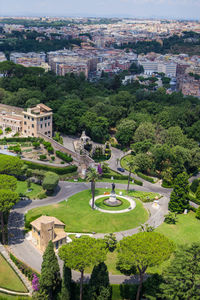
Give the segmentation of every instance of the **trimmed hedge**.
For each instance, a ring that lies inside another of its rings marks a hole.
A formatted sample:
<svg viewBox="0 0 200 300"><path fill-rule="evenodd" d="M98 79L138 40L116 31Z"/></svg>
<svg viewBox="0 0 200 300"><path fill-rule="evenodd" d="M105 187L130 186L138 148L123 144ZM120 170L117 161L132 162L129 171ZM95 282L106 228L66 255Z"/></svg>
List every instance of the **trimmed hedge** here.
<svg viewBox="0 0 200 300"><path fill-rule="evenodd" d="M38 277L39 279L40 275L41 274L39 274L24 263L17 258L11 253L10 254L10 258L22 273L31 281L32 281L33 277L33 276L35 273Z"/></svg>
<svg viewBox="0 0 200 300"><path fill-rule="evenodd" d="M153 178L152 178L148 176L143 174L144 173L138 172L137 171L137 175L143 179L151 183L155 183Z"/></svg>
<svg viewBox="0 0 200 300"><path fill-rule="evenodd" d="M120 175L122 174L117 175L106 173L104 173L102 177L105 178L109 178L109 180L112 176L114 178L112 179L119 180L128 180L129 176L127 175ZM134 180L134 182L137 186L138 185L142 186L143 184L141 181L137 180L132 177L131 176L130 180Z"/></svg>
<svg viewBox="0 0 200 300"><path fill-rule="evenodd" d="M67 154L60 151L56 151L56 156L63 160L64 161L68 163L72 162L73 160L71 156Z"/></svg>
<svg viewBox="0 0 200 300"><path fill-rule="evenodd" d="M58 174L57 174L53 172L46 172L45 175L42 185L43 189L46 190L47 190L47 192L53 193L58 184L59 180L59 178Z"/></svg>
<svg viewBox="0 0 200 300"><path fill-rule="evenodd" d="M57 174L62 175L75 172L76 170L77 172L77 166L73 165L72 165L65 167L56 167L45 165L39 164L34 162L24 161L25 164L31 169L36 169L48 171L55 172Z"/></svg>

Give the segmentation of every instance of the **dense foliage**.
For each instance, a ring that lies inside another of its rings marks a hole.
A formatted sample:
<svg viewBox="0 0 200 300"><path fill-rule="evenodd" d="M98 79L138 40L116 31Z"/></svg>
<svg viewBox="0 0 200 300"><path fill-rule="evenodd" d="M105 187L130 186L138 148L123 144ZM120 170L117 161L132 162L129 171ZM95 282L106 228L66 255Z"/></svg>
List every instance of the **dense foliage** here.
<svg viewBox="0 0 200 300"><path fill-rule="evenodd" d="M59 177L56 173L50 172L46 172L44 178L42 185L45 190L47 190L48 193L53 193L55 190L57 186L59 181Z"/></svg>

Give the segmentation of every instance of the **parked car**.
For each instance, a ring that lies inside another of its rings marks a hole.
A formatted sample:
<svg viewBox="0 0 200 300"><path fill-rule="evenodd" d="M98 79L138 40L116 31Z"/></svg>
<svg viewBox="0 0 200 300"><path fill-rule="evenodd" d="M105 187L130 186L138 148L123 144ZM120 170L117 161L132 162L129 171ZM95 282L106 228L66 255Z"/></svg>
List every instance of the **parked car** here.
<svg viewBox="0 0 200 300"><path fill-rule="evenodd" d="M121 172L125 172L125 169L120 167L116 169Z"/></svg>

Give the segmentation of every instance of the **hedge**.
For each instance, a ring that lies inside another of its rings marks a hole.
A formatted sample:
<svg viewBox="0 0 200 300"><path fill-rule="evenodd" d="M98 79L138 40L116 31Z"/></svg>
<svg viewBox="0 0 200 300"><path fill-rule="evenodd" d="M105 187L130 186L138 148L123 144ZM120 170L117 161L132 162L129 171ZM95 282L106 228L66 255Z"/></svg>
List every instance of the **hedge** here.
<svg viewBox="0 0 200 300"><path fill-rule="evenodd" d="M137 171L137 175L143 179L151 183L155 183L153 178L152 178L148 176L143 174L144 173L138 172Z"/></svg>
<svg viewBox="0 0 200 300"><path fill-rule="evenodd" d="M58 157L64 161L69 163L73 161L72 157L69 155L60 151L56 151L56 156Z"/></svg>
<svg viewBox="0 0 200 300"><path fill-rule="evenodd" d="M53 192L57 186L59 181L59 177L58 174L57 174L53 172L46 172L42 185L43 189L46 190L48 191L46 192Z"/></svg>
<svg viewBox="0 0 200 300"><path fill-rule="evenodd" d="M113 179L118 180L128 180L129 176L127 175L122 175L118 174L120 175L115 175L107 173L104 173L103 176L103 178L107 178L111 179L109 178L113 177ZM133 182L137 185L138 185L142 186L143 184L142 182L131 177L130 179L135 181Z"/></svg>
<svg viewBox="0 0 200 300"><path fill-rule="evenodd" d="M43 165L38 163L28 161L24 161L25 164L31 169L36 169L48 171L55 172L57 174L61 175L75 172L76 170L77 172L77 166L73 165L72 165L65 167L55 167L47 165Z"/></svg>
<svg viewBox="0 0 200 300"><path fill-rule="evenodd" d="M200 200L199 200L195 197L190 194L188 195L189 201L196 203L196 204L200 205Z"/></svg>
<svg viewBox="0 0 200 300"><path fill-rule="evenodd" d="M11 253L10 254L10 258L22 273L31 281L32 281L34 273L35 274L36 274L39 279L40 275L41 274L39 274L24 263L17 258Z"/></svg>
<svg viewBox="0 0 200 300"><path fill-rule="evenodd" d="M16 137L8 138L4 137L1 141L12 142L25 142L29 141L31 142L35 142L40 140L40 138L32 137Z"/></svg>

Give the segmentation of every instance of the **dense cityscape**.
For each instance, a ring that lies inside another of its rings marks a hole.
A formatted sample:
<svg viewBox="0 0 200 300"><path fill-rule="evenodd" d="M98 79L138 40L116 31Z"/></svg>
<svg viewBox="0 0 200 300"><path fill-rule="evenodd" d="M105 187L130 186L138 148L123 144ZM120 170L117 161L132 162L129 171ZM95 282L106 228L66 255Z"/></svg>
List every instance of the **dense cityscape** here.
<svg viewBox="0 0 200 300"><path fill-rule="evenodd" d="M77 17L35 16L1 13L0 18L0 299L33 300L196 300L200 299L199 279L200 275L200 59L200 21L193 18L170 18L108 17ZM120 3L128 7L129 0L125 0Z"/></svg>

